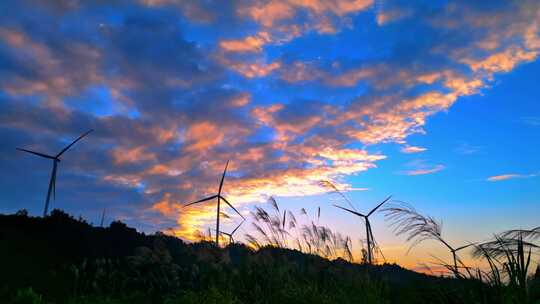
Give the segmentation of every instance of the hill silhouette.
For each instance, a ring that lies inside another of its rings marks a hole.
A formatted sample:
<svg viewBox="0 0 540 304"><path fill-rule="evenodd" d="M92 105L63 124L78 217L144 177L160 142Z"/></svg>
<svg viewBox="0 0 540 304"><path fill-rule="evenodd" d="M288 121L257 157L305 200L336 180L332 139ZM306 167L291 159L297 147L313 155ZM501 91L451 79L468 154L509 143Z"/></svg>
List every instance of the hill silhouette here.
<svg viewBox="0 0 540 304"><path fill-rule="evenodd" d="M7 299L5 303L506 303L493 288L477 281L435 277L410 271L394 264L368 266L350 263L341 259L332 261L293 250L267 247L255 251L241 244L234 244L219 249L209 242L187 243L177 238L160 233L149 235L141 233L117 220L105 228L93 226L81 219L77 219L59 210L53 210L47 218L28 216L25 212L9 215L0 215L0 298Z"/></svg>

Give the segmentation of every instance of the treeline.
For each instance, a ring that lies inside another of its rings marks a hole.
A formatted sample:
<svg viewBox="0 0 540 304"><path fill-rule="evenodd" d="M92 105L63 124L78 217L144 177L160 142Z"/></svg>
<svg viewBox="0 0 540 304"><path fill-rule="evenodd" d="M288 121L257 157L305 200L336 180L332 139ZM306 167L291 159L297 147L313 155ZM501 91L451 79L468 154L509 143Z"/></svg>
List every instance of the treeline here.
<svg viewBox="0 0 540 304"><path fill-rule="evenodd" d="M354 264L340 258L332 261L316 255L307 254L296 250L265 247L254 250L239 244L233 244L221 249L208 242L188 243L161 233L146 235L118 221L105 228L93 227L82 219L77 219L59 210L54 210L48 218L29 217L24 211L11 215L0 215L0 295L1 303L236 303L525 303L540 298L534 291L539 289L531 288L532 292L526 300L507 286L491 286L476 280L441 278L417 273L389 264L375 266ZM540 273L530 284L538 284Z"/></svg>

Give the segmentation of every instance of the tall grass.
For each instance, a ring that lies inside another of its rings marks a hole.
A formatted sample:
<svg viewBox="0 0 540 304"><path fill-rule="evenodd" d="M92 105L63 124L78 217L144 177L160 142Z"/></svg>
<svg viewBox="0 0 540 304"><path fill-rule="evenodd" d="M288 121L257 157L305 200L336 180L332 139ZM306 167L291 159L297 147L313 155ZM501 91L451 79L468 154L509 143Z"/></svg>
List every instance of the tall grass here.
<svg viewBox="0 0 540 304"><path fill-rule="evenodd" d="M280 248L285 248L294 249L306 253L318 255L330 259L340 258L353 262L352 245L351 238L340 234L323 225L318 224L321 214L320 208L317 209L317 221L310 218L306 210L302 208L298 217L290 210L280 210L278 203L274 198L270 198L269 201L270 208L256 206L254 210L251 214L253 219L252 226L256 233L244 235L250 246L257 249L268 246Z"/></svg>
<svg viewBox="0 0 540 304"><path fill-rule="evenodd" d="M478 278L494 286L501 287L505 286L515 292L516 296L526 302L529 298L529 282L532 278L531 268L532 258L540 247L533 243L525 240L538 238L538 228L530 230L510 230L494 236L493 239L474 246L473 257L485 260L489 266L489 270L484 272L477 273L483 276Z"/></svg>
<svg viewBox="0 0 540 304"><path fill-rule="evenodd" d="M431 216L425 216L416 211L412 206L401 203L384 209L385 215L397 235L405 235L407 241L412 242L409 250L420 243L427 240L435 240L442 244L452 253L453 263L447 263L439 259L439 264L449 270L456 278L477 281L488 284L493 287L492 291L498 292L501 298L508 298L511 303L532 303L533 298L529 284L533 279L531 272L531 266L533 262L533 257L540 248L534 241L540 238L540 227L527 230L520 229L510 230L494 236L493 239L480 243L472 243L456 248L450 245L442 236L442 223ZM473 248L472 257L484 260L488 265L487 269L467 267L456 253L461 250L469 247ZM537 270L538 276L540 278L540 270Z"/></svg>
<svg viewBox="0 0 540 304"><path fill-rule="evenodd" d="M461 277L460 268L468 269L459 257L457 252L474 244L469 244L456 248L450 245L442 236L442 222L430 216L425 216L421 214L408 204L402 203L398 203L383 209L386 219L390 222L390 226L394 228L395 235L405 235L408 242L412 242L409 248L409 252L415 246L426 240L434 240L445 246L452 254L453 264L448 264L441 261L441 265L445 267L453 273L457 277Z"/></svg>

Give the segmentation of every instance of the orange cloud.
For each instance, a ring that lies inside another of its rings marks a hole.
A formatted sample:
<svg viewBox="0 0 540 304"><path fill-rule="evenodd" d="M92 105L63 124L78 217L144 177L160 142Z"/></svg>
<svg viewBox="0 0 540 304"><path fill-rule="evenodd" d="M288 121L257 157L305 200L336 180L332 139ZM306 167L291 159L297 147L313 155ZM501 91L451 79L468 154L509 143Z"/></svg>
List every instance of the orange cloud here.
<svg viewBox="0 0 540 304"><path fill-rule="evenodd" d="M386 157L382 155L370 155L366 150L350 149L337 149L328 147L317 154L323 157L330 160L343 162L352 161L352 162L360 160L364 161L373 162L384 159Z"/></svg>
<svg viewBox="0 0 540 304"><path fill-rule="evenodd" d="M283 109L284 105L276 103L270 106L266 107L256 107L252 112L254 116L255 117L260 121L265 124L270 125L273 121L273 114Z"/></svg>
<svg viewBox="0 0 540 304"><path fill-rule="evenodd" d="M255 21L266 27L272 27L275 21L277 21L291 18L295 15L295 11L293 7L285 1L269 1L262 5L257 4L247 7L241 7L238 12L241 15L246 15Z"/></svg>
<svg viewBox="0 0 540 304"><path fill-rule="evenodd" d="M385 25L391 22L393 22L407 17L411 15L413 13L409 10L403 9L393 9L385 10L383 9L378 11L376 17L376 21L379 26Z"/></svg>
<svg viewBox="0 0 540 304"><path fill-rule="evenodd" d="M263 46L268 43L272 41L270 35L266 32L260 32L255 36L248 36L243 39L237 40L224 40L219 43L220 47L224 50L228 52L237 52L241 53L248 52L258 52L262 51Z"/></svg>
<svg viewBox="0 0 540 304"><path fill-rule="evenodd" d="M225 137L224 130L219 128L216 124L206 121L193 123L187 130L185 136L186 141L188 144L187 151L201 151L206 150L221 143Z"/></svg>
<svg viewBox="0 0 540 304"><path fill-rule="evenodd" d="M240 7L238 11L239 15L249 17L258 23L265 27L273 27L275 23L295 17L299 9L303 9L307 10L311 13L320 17L326 14L332 14L340 16L364 10L373 4L373 0L336 0L332 1L318 0L272 0L263 2L255 2L246 7Z"/></svg>
<svg viewBox="0 0 540 304"><path fill-rule="evenodd" d="M33 64L35 71L40 71L41 77L37 78L25 78L17 76L12 77L7 81L3 81L0 87L11 95L18 96L29 96L37 94L47 97L46 102L49 106L59 109L65 108L62 98L71 94L92 83L101 83L104 78L99 71L99 64L101 56L100 52L96 48L76 42L69 44L65 49L82 61L81 70L76 73L67 74L66 71L72 71L64 66L68 64L63 60L45 43L35 40L20 31L3 27L0 27L0 40L3 40L13 48L16 49L15 56L20 61L25 64Z"/></svg>
<svg viewBox="0 0 540 304"><path fill-rule="evenodd" d="M180 211L180 206L176 203L171 201L171 194L169 193L165 193L161 201L154 203L150 209L151 210L159 212L163 215L169 217L177 215Z"/></svg>
<svg viewBox="0 0 540 304"><path fill-rule="evenodd" d="M322 14L330 12L339 16L364 10L373 4L373 0L337 0L333 1L317 0L290 0L289 3L293 6L301 8L305 8L317 14Z"/></svg>
<svg viewBox="0 0 540 304"><path fill-rule="evenodd" d="M368 78L374 76L374 69L367 69L361 68L346 72L335 77L327 77L327 83L333 86L345 86L343 87L355 86L360 80Z"/></svg>
<svg viewBox="0 0 540 304"><path fill-rule="evenodd" d="M345 131L348 135L361 141L367 144L372 144L392 141L400 143L404 143L404 139L411 134L424 132L421 127L425 124L427 117L439 111L447 109L456 101L459 95L454 92L444 94L437 91L431 91L413 98L406 99L399 96L387 96L376 100L368 104L362 104L351 113L343 118L356 120L357 116L364 116L369 119L357 121L363 128L357 129L349 129Z"/></svg>
<svg viewBox="0 0 540 304"><path fill-rule="evenodd" d="M146 148L142 146L137 146L139 147L132 148L118 147L112 150L112 154L113 160L115 164L119 165L123 164L136 163L146 161L156 161L156 155L152 153L146 151Z"/></svg>
<svg viewBox="0 0 540 304"><path fill-rule="evenodd" d="M152 166L149 170L145 171L146 174L153 175L160 175L177 176L182 174L182 171L177 169L173 169L169 166L164 164L159 164Z"/></svg>
<svg viewBox="0 0 540 304"><path fill-rule="evenodd" d="M373 0L336 0L332 1L318 0L271 0L253 2L245 6L239 7L237 11L238 15L250 18L268 31L274 32L271 35L286 36L285 40L289 40L299 36L304 32L315 30L320 33L329 34L337 32L337 28L330 18L334 16L340 17L365 10L373 4ZM309 16L308 21L296 25L293 19L302 10L307 11ZM259 42L252 41L251 43L259 44ZM273 39L271 40L282 41L281 39Z"/></svg>
<svg viewBox="0 0 540 304"><path fill-rule="evenodd" d="M228 66L232 69L239 73L248 78L252 78L263 77L280 68L281 64L280 62L273 62L269 64L259 63L252 63L234 62L230 62Z"/></svg>
<svg viewBox="0 0 540 304"><path fill-rule="evenodd" d="M538 51L528 51L516 46L512 46L502 51L488 56L488 57L478 60L467 58L463 59L462 62L468 64L473 71L484 71L490 73L503 72L507 72L513 69L518 64L524 62L533 61L538 55Z"/></svg>
<svg viewBox="0 0 540 304"><path fill-rule="evenodd" d="M242 107L246 105L250 102L251 98L250 94L244 93L242 94L240 94L232 99L230 103L232 107Z"/></svg>
<svg viewBox="0 0 540 304"><path fill-rule="evenodd" d="M22 47L28 40L26 36L21 32L14 30L0 27L0 39L4 40L6 42L10 45L14 47Z"/></svg>

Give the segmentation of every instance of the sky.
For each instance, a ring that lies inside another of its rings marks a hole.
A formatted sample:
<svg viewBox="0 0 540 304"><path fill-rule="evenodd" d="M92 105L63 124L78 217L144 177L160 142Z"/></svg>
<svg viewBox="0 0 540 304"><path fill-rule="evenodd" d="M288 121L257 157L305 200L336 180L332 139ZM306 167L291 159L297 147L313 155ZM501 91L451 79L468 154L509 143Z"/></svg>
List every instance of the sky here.
<svg viewBox="0 0 540 304"><path fill-rule="evenodd" d="M230 161L223 194L247 217L254 206L267 206L268 197L275 197L281 207L296 212L304 207L312 218L320 206L322 223L353 239L353 250L360 248L359 241L364 238L362 221L332 206L343 201L319 182L330 179L361 210L369 210L389 195L443 221L443 236L454 245L483 240L504 229L537 227L540 209L540 110L538 85L540 41L540 3L536 1L396 1L351 0L179 1L168 0L48 1L1 1L0 6L0 136L0 213L11 213L24 208L34 215L42 214L52 162L14 149L18 146L54 155L87 129L96 130L63 155L59 167L56 196L50 208L58 208L97 224L104 207L107 211L106 222L121 220L144 232L167 231L190 241L215 223L215 202L186 208L185 203L216 193L225 162ZM387 259L414 268L435 256L445 259L449 254L435 242L427 242L409 252L404 238L395 236L382 214L373 215L373 232ZM240 233L252 233L251 223L244 224ZM223 224L228 230L235 226L235 217Z"/></svg>

